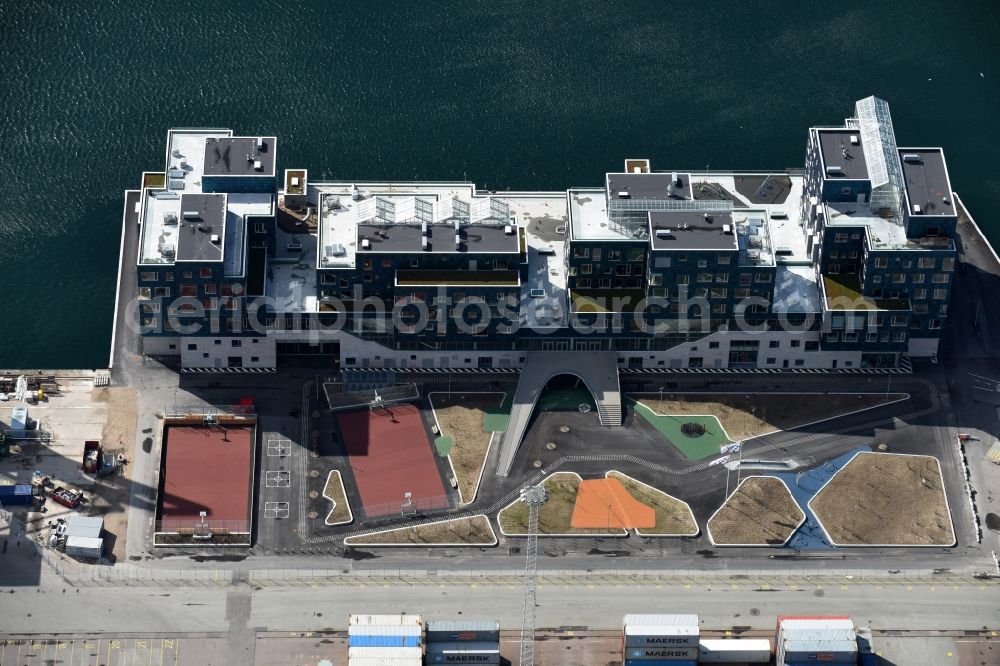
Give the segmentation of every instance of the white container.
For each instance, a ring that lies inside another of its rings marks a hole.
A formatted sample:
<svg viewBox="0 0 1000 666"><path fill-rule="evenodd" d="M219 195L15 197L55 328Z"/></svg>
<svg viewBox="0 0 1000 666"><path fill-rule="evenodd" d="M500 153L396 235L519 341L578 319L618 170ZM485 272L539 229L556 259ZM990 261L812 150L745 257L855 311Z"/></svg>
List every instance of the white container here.
<svg viewBox="0 0 1000 666"><path fill-rule="evenodd" d="M805 628L853 629L854 629L854 622L850 619L786 619L781 621L780 626L781 630Z"/></svg>
<svg viewBox="0 0 1000 666"><path fill-rule="evenodd" d="M851 641L856 640L856 632L852 629L824 628L800 628L796 629L783 629L780 638L781 642L800 641Z"/></svg>
<svg viewBox="0 0 1000 666"><path fill-rule="evenodd" d="M362 657L358 658L349 658L348 666L423 666L422 658L383 658Z"/></svg>
<svg viewBox="0 0 1000 666"><path fill-rule="evenodd" d="M66 539L65 551L67 555L97 559L103 557L103 538L71 536Z"/></svg>
<svg viewBox="0 0 1000 666"><path fill-rule="evenodd" d="M766 639L702 639L699 646L699 663L741 663L752 664L761 663L766 664L770 662L771 656L770 642Z"/></svg>
<svg viewBox="0 0 1000 666"><path fill-rule="evenodd" d="M652 625L669 626L690 626L699 627L699 622L697 614L629 614L624 616L624 626Z"/></svg>
<svg viewBox="0 0 1000 666"><path fill-rule="evenodd" d="M698 627L685 626L631 625L623 629L625 647L698 647L700 632Z"/></svg>
<svg viewBox="0 0 1000 666"><path fill-rule="evenodd" d="M13 408L10 425L10 430L19 431L27 430L28 418L28 407L21 405Z"/></svg>
<svg viewBox="0 0 1000 666"><path fill-rule="evenodd" d="M416 647L394 647L390 648L382 647L349 647L349 657L352 661L356 658L402 659L421 659L423 655L422 648Z"/></svg>
<svg viewBox="0 0 1000 666"><path fill-rule="evenodd" d="M398 614L400 615L350 615L349 622L349 626L370 626L374 625L391 626L401 626L414 625L422 627L423 625L422 617L419 615Z"/></svg>

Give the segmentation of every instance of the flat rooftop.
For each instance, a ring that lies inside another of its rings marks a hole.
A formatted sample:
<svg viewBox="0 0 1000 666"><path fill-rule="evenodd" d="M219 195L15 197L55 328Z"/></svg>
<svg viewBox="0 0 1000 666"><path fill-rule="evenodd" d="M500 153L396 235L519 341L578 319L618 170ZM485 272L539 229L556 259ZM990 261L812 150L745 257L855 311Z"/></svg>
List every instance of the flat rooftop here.
<svg viewBox="0 0 1000 666"><path fill-rule="evenodd" d="M955 206L942 150L938 148L922 149L905 148L898 150L902 167L907 197L909 201L911 215L915 214L914 206L920 206L922 215L933 215L956 216L957 211Z"/></svg>
<svg viewBox="0 0 1000 666"><path fill-rule="evenodd" d="M276 137L222 137L220 138L206 138L204 148L203 174L211 176L275 176ZM255 161L260 163L260 169L255 168Z"/></svg>
<svg viewBox="0 0 1000 666"><path fill-rule="evenodd" d="M193 527L201 521L199 512L206 511L206 522L210 524L228 523L233 531L249 531L253 476L254 426L187 426L167 425L164 430L162 479L157 504L157 520L162 521L162 531Z"/></svg>
<svg viewBox="0 0 1000 666"><path fill-rule="evenodd" d="M173 191L182 191L192 193L199 193L203 190L201 180L205 170L206 146L207 140L220 140L232 136L232 131L227 129L192 129L171 129L168 133L167 149L165 171L167 175L167 189Z"/></svg>
<svg viewBox="0 0 1000 666"><path fill-rule="evenodd" d="M226 194L182 194L180 203L181 213L177 235L176 261L219 261L223 260L226 219Z"/></svg>
<svg viewBox="0 0 1000 666"><path fill-rule="evenodd" d="M683 211L652 211L648 213L650 228L650 242L654 251L673 250L704 250L737 251L739 247L732 213Z"/></svg>
<svg viewBox="0 0 1000 666"><path fill-rule="evenodd" d="M437 224L428 224L428 250L422 250L422 229L420 224L357 224L357 249L359 253L381 253L392 252L415 253L427 252L432 253L453 253L457 252L498 254L503 253L516 254L520 252L519 234L516 227L513 234L507 234L504 225L462 224L457 234L461 237L461 245L456 249L455 237L456 232L453 224ZM366 250L361 246L364 239L369 240L370 248Z"/></svg>
<svg viewBox="0 0 1000 666"><path fill-rule="evenodd" d="M867 165L864 153L860 129L844 128L842 129L818 129L821 150L825 177L833 179L864 180L869 178ZM837 174L831 174L826 170L831 167L839 167L843 173ZM856 137L858 142L855 146L852 142L852 137Z"/></svg>
<svg viewBox="0 0 1000 666"><path fill-rule="evenodd" d="M692 199L691 177L689 173L671 173L608 173L606 179L608 193L611 198L618 198L620 192L627 192L631 199ZM679 187L674 184L673 179L674 174L681 183Z"/></svg>

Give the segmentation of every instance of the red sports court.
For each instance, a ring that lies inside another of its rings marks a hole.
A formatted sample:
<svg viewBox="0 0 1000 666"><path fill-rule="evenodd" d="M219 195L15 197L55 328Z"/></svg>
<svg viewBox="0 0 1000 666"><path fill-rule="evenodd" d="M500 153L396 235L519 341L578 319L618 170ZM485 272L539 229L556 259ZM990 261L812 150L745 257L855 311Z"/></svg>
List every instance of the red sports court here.
<svg viewBox="0 0 1000 666"><path fill-rule="evenodd" d="M213 425L183 426L167 425L164 431L164 449L157 517L161 525L158 531L172 531L192 528L201 522L200 511L206 511L205 521L208 525L236 532L249 532L252 491L254 440L254 427Z"/></svg>
<svg viewBox="0 0 1000 666"><path fill-rule="evenodd" d="M410 493L414 509L447 508L447 498L430 442L417 407L410 404L397 404L389 407L340 413L337 418L345 443L354 477L366 515L375 516L402 512L406 493Z"/></svg>

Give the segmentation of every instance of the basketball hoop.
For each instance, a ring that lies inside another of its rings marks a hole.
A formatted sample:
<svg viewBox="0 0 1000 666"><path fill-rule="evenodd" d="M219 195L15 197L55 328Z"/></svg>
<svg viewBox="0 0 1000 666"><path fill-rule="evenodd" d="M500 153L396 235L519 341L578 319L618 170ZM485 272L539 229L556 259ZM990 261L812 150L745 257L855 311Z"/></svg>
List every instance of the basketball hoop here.
<svg viewBox="0 0 1000 666"><path fill-rule="evenodd" d="M404 492L404 500L401 507L401 516L411 516L416 514L417 510L412 500L412 492Z"/></svg>

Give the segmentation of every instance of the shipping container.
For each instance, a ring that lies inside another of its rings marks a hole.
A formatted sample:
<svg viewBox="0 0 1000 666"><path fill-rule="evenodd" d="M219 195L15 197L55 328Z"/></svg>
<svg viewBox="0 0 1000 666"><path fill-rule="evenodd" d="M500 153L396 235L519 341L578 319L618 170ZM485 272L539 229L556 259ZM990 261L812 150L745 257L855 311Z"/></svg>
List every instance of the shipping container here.
<svg viewBox="0 0 1000 666"><path fill-rule="evenodd" d="M423 652L421 648L415 647L395 647L387 648L365 647L349 647L348 654L351 659L358 657L372 658L395 659L401 658L406 659L412 659L422 657Z"/></svg>
<svg viewBox="0 0 1000 666"><path fill-rule="evenodd" d="M815 666L818 664L821 666L857 666L857 660L850 660L848 661L790 661L778 662L778 666Z"/></svg>
<svg viewBox="0 0 1000 666"><path fill-rule="evenodd" d="M500 664L500 657L499 652L492 654L479 653L471 654L452 653L444 654L428 654L426 657L426 664L480 664L489 665Z"/></svg>
<svg viewBox="0 0 1000 666"><path fill-rule="evenodd" d="M76 515L72 515L67 519L65 534L68 537L78 536L77 537L97 538L101 536L103 529L103 518L98 516L91 517Z"/></svg>
<svg viewBox="0 0 1000 666"><path fill-rule="evenodd" d="M30 506L33 501L33 493L31 484L14 484L10 485L0 485L0 504L7 506Z"/></svg>
<svg viewBox="0 0 1000 666"><path fill-rule="evenodd" d="M427 652L432 653L482 651L498 651L499 647L498 641L485 641L483 642L436 642L427 646Z"/></svg>
<svg viewBox="0 0 1000 666"><path fill-rule="evenodd" d="M348 630L349 637L360 636L395 636L420 637L423 632L422 627L414 625L395 626L375 625L351 625Z"/></svg>
<svg viewBox="0 0 1000 666"><path fill-rule="evenodd" d="M795 641L856 641L856 633L854 629L834 628L795 628L793 629L783 628L780 637L782 642Z"/></svg>
<svg viewBox="0 0 1000 666"><path fill-rule="evenodd" d="M697 666L698 662L695 660L665 660L656 659L652 660L627 660L624 662L624 666Z"/></svg>
<svg viewBox="0 0 1000 666"><path fill-rule="evenodd" d="M13 407L10 425L10 430L15 431L23 431L28 430L29 421L28 414L28 407L21 405Z"/></svg>
<svg viewBox="0 0 1000 666"><path fill-rule="evenodd" d="M623 631L624 635L624 642L626 647L697 647L700 635L700 628L689 626L682 627L672 626L639 625L641 626L626 626Z"/></svg>
<svg viewBox="0 0 1000 666"><path fill-rule="evenodd" d="M624 656L626 660L632 660L639 659L646 660L650 659L667 660L697 660L700 650L696 647L626 647Z"/></svg>
<svg viewBox="0 0 1000 666"><path fill-rule="evenodd" d="M423 625L422 617L418 615L398 614L400 615L350 615L349 622L349 626L399 626L414 625L422 627Z"/></svg>
<svg viewBox="0 0 1000 666"><path fill-rule="evenodd" d="M349 636L348 643L349 647L377 647L381 648L398 647L420 647L422 639L418 636L401 636L379 635L373 636L363 635Z"/></svg>
<svg viewBox="0 0 1000 666"><path fill-rule="evenodd" d="M424 661L423 657L414 657L411 659L387 659L383 657L355 657L348 659L347 666L424 666Z"/></svg>
<svg viewBox="0 0 1000 666"><path fill-rule="evenodd" d="M779 631L782 624L790 622L790 626L824 626L845 628L845 623L850 622L846 626L852 629L854 625L852 619L848 616L792 615L783 615L777 617L775 632Z"/></svg>
<svg viewBox="0 0 1000 666"><path fill-rule="evenodd" d="M690 626L699 627L699 622L697 614L628 614L624 616L623 626L629 626L650 625L673 626Z"/></svg>
<svg viewBox="0 0 1000 666"><path fill-rule="evenodd" d="M766 639L701 639L699 646L699 663L726 663L754 664L758 663L769 664L771 657L771 649L770 642Z"/></svg>
<svg viewBox="0 0 1000 666"><path fill-rule="evenodd" d="M427 621L426 642L461 642L468 641L481 642L486 641L499 642L499 622L494 620L443 620L443 621Z"/></svg>
<svg viewBox="0 0 1000 666"><path fill-rule="evenodd" d="M66 539L65 548L66 554L71 556L98 559L103 556L103 538L71 536Z"/></svg>
<svg viewBox="0 0 1000 666"><path fill-rule="evenodd" d="M857 645L855 640L847 641L791 641L783 643L780 647L778 656L786 662L841 662L846 661L857 662Z"/></svg>
<svg viewBox="0 0 1000 666"><path fill-rule="evenodd" d="M859 627L856 632L856 638L858 645L859 654L869 654L874 653L874 649L872 646L872 636L870 628L866 627Z"/></svg>

